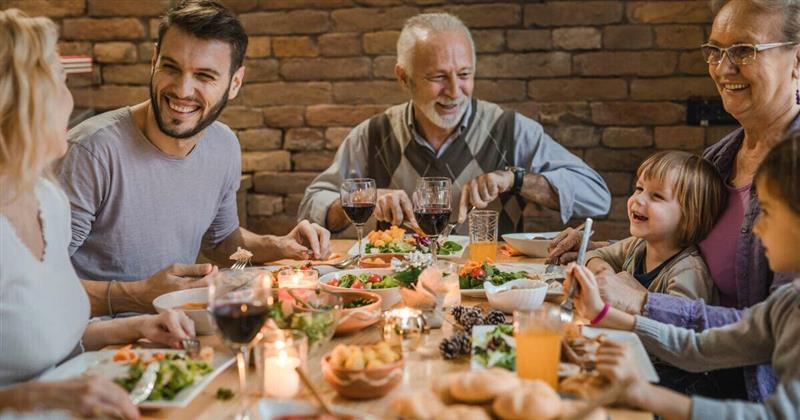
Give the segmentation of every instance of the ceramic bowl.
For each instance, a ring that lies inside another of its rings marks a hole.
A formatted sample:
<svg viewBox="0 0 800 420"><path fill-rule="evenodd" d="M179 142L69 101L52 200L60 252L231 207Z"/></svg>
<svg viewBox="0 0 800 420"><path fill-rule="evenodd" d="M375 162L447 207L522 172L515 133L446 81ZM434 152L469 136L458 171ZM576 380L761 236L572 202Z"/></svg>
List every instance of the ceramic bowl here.
<svg viewBox="0 0 800 420"><path fill-rule="evenodd" d="M350 270L344 270L327 274L320 277L319 281L322 289L335 293L339 293L358 289L343 288L341 287L330 285L329 282L335 279L338 279L345 275L349 274L358 275L363 273L383 275L394 274L394 270L390 269L352 269ZM393 288L379 289L361 289L380 295L381 299L381 310L385 311L391 308L397 303L401 301L401 297L398 286Z"/></svg>
<svg viewBox="0 0 800 420"><path fill-rule="evenodd" d="M506 234L502 235L503 240L516 249L527 256L539 258L547 257L549 253L548 248L552 239L557 236L560 232L543 232L539 233L520 233Z"/></svg>
<svg viewBox="0 0 800 420"><path fill-rule="evenodd" d="M547 294L548 286L544 281L538 280L529 280L526 279L513 281L521 288L515 288L497 293L492 293L486 289L486 296L492 308L507 313L511 313L516 310L521 311L531 310L541 306Z"/></svg>
<svg viewBox="0 0 800 420"><path fill-rule="evenodd" d="M381 314L381 297L376 293L358 290L350 290L336 293L342 297L345 306L351 301L364 298L369 299L373 302L366 305L354 308L342 308L341 315L336 330L336 334L347 334L364 328L374 324L380 320Z"/></svg>
<svg viewBox="0 0 800 420"><path fill-rule="evenodd" d="M209 335L214 334L215 330L211 312L207 308L209 299L208 296L208 287L198 288L179 290L164 294L153 300L153 305L158 313L163 313L170 309L183 311L189 318L193 320L195 327L195 331L197 335ZM189 304L189 307L183 306Z"/></svg>
<svg viewBox="0 0 800 420"><path fill-rule="evenodd" d="M391 260L394 258L400 260L405 260L407 256L403 254L391 253L384 253L382 254L365 254L362 260L359 264L361 268L369 269L370 268L383 268L387 269L391 267Z"/></svg>
<svg viewBox="0 0 800 420"><path fill-rule="evenodd" d="M358 370L335 367L330 362L331 352L322 357L321 364L324 378L336 391L340 395L346 398L357 399L373 399L385 396L401 382L403 375L404 363L403 359L377 368L367 368Z"/></svg>

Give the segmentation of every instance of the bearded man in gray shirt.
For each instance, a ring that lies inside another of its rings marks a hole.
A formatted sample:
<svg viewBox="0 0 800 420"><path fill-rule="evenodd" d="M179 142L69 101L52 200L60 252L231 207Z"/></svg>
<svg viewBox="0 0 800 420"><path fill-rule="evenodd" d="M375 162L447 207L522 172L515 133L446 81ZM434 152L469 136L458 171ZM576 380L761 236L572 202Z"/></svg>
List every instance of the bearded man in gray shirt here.
<svg viewBox="0 0 800 420"><path fill-rule="evenodd" d="M72 241L69 248L76 271L81 278L106 281L84 281L95 314L152 310L152 299L163 293L180 288L203 286L204 282L184 278L206 276L216 269L209 264L194 265L199 249L213 260L223 262L240 246L250 250L258 262L287 258L325 258L330 251L329 232L318 225L303 220L286 236L257 235L239 226L236 197L241 175L241 153L236 136L228 127L216 120L229 99L236 98L246 70L242 64L248 37L235 15L223 6L211 0L191 0L181 2L166 13L160 25L157 46L152 64L149 101L105 113L85 121L69 132L70 149L61 166L59 176L70 200L72 213Z"/></svg>
<svg viewBox="0 0 800 420"><path fill-rule="evenodd" d="M360 124L350 132L339 149L332 165L312 182L300 204L300 215L336 231L344 229L348 221L338 200L340 183L346 178L366 177L375 179L379 189L375 215L377 220L399 225L407 220L415 223L410 197L420 177L448 177L453 183L452 216L463 222L470 207L494 209L499 212L499 231L503 233L523 230L522 213L526 203L530 202L559 211L563 222L570 218L601 215L609 212L610 193L603 179L583 162L547 135L540 124L515 112L504 110L495 104L474 99L475 49L469 30L457 17L442 12L414 16L406 22L398 40L395 74L403 89L409 92L412 101L395 106Z"/></svg>

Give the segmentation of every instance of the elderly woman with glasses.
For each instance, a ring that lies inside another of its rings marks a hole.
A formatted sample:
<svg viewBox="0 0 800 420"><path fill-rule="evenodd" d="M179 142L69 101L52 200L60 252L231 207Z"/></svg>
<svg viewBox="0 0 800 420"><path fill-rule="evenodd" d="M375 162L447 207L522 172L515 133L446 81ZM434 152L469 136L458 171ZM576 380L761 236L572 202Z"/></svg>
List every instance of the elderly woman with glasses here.
<svg viewBox="0 0 800 420"><path fill-rule="evenodd" d="M707 149L703 154L719 171L726 183L729 195L727 206L710 233L699 245L719 295L719 306L712 306L703 301L649 292L637 283L619 275L601 285L604 299L613 306L663 322L698 330L730 324L740 319L744 309L764 300L773 289L792 280L787 273L774 273L769 269L761 242L753 235L752 228L759 210L753 178L757 168L771 148L789 131L800 128L800 46L800 2L784 0L731 0L712 2L712 9L716 12L708 42L701 47L710 75L717 87L725 109L737 119L741 126ZM769 366L761 365L697 376L669 370L661 370L662 381L681 391L729 398L746 397L753 401L762 401L774 389L776 382ZM565 262L566 253L576 249L580 234L568 228L555 242L548 260ZM605 243L593 243L597 248Z"/></svg>

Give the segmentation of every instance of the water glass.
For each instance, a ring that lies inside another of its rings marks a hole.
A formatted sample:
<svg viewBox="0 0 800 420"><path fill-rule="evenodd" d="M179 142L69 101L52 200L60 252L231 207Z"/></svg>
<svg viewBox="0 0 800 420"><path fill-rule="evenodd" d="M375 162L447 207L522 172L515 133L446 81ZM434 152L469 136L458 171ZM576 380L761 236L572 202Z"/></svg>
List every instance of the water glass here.
<svg viewBox="0 0 800 420"><path fill-rule="evenodd" d="M493 210L474 210L469 213L469 234L470 238L469 255L471 260L481 262L488 260L492 262L496 260L497 254L498 218L498 212Z"/></svg>
<svg viewBox="0 0 800 420"><path fill-rule="evenodd" d="M561 342L563 331L558 308L551 305L544 305L536 309L529 311L517 311L513 312L514 324L514 335L516 343L516 364L518 377L525 379L539 379L549 384L553 389L557 389L558 383L558 369L560 358Z"/></svg>

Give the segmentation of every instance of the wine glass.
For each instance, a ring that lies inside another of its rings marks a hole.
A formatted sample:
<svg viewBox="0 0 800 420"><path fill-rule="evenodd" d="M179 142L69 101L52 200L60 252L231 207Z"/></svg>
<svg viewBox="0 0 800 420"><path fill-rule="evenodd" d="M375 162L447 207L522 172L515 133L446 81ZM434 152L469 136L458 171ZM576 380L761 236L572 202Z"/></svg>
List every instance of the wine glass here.
<svg viewBox="0 0 800 420"><path fill-rule="evenodd" d="M209 280L209 306L221 336L236 354L239 377L240 395L246 395L246 372L248 361L249 345L261 329L267 318L271 301L272 276L269 271L253 269L241 270L229 270L223 269L211 276Z"/></svg>
<svg viewBox="0 0 800 420"><path fill-rule="evenodd" d="M420 180L413 195L413 199L414 215L421 230L430 237L430 249L433 262L437 262L438 242L438 236L444 230L448 223L451 212L451 182L449 178L441 177L425 177Z"/></svg>
<svg viewBox="0 0 800 420"><path fill-rule="evenodd" d="M376 205L377 197L377 190L375 180L368 178L352 178L344 181L340 188L340 196L341 204L349 220L356 226L357 233L359 260L362 261L364 244L362 244L363 230L363 226L373 213Z"/></svg>

